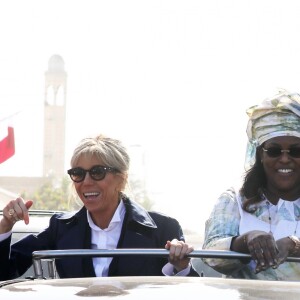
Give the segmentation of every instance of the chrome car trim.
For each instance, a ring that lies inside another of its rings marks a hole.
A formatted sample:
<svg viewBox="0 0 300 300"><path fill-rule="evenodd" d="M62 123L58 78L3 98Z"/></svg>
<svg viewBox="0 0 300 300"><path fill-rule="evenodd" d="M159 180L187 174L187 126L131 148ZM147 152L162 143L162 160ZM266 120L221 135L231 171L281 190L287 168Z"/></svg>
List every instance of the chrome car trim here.
<svg viewBox="0 0 300 300"><path fill-rule="evenodd" d="M55 274L54 259L59 259L67 257L99 257L134 256L147 256L151 257L155 256L162 257L169 257L169 251L164 249L96 249L98 250L90 249L71 249L69 250L48 250L34 251L32 255L33 259L33 265L36 278L43 278L43 270L41 260L48 259L48 269L50 278L55 278ZM193 258L217 258L240 259L251 258L250 254L247 254L230 251L218 250L195 250L189 254L188 257ZM300 262L300 257L289 257L285 260L288 262Z"/></svg>

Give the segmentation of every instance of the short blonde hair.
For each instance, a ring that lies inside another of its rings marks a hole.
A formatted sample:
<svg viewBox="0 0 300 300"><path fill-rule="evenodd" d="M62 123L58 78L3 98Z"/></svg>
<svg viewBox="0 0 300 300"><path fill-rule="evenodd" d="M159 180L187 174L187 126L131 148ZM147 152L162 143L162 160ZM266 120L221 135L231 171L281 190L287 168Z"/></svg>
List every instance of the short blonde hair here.
<svg viewBox="0 0 300 300"><path fill-rule="evenodd" d="M84 155L89 155L98 157L106 166L115 168L121 173L128 175L128 173L130 162L130 158L126 148L121 142L121 141L116 139L110 138L104 135L100 134L95 137L91 137L82 139L74 151L71 160L71 168L75 167L80 157Z"/></svg>

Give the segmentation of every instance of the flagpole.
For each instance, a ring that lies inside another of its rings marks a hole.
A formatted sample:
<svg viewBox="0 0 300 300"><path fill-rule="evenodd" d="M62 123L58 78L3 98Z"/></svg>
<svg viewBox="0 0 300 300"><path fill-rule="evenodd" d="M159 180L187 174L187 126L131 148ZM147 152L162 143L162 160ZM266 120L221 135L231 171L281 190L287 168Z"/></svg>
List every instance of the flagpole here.
<svg viewBox="0 0 300 300"><path fill-rule="evenodd" d="M4 121L12 117L13 117L23 111L21 110L19 111L18 111L8 116L1 119L0 118L0 122Z"/></svg>

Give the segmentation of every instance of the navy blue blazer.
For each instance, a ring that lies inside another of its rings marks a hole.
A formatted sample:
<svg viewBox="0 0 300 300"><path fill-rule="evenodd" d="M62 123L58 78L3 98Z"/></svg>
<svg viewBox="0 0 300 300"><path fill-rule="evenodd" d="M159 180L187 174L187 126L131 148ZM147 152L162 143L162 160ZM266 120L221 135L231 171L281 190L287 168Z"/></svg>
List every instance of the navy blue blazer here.
<svg viewBox="0 0 300 300"><path fill-rule="evenodd" d="M84 207L77 212L73 213L57 214L51 217L49 227L37 235L28 235L11 246L11 237L0 243L0 280L6 280L18 277L25 273L28 268L32 265L32 252L40 250L91 249L91 230L88 223L86 209ZM120 237L117 248L155 248L164 249L167 240L171 240L175 238L179 240L184 240L182 229L177 220L160 213L154 212L148 212L134 201L124 198L123 200L125 205L126 211ZM167 258L131 256L127 257L114 257L109 268L109 276L161 276L163 266L168 262ZM57 259L56 263L57 272L61 278L90 277L96 277L93 266L92 258L75 258ZM189 276L199 276L192 266Z"/></svg>

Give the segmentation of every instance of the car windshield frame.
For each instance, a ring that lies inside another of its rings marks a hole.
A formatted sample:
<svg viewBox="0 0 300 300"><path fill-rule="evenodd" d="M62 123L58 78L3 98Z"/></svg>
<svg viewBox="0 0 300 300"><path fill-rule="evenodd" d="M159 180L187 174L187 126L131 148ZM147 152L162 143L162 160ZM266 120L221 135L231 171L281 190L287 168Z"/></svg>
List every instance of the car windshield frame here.
<svg viewBox="0 0 300 300"><path fill-rule="evenodd" d="M135 249L131 248L129 249L123 248L121 249L78 249L56 250L45 250L35 251L32 253L35 278L45 278L43 269L42 265L42 261L45 260L48 262L48 268L49 278L56 278L55 273L54 259L60 259L70 257L109 257L132 256L140 256L165 257L165 258L169 256L169 250L163 249ZM243 253L231 251L219 250L195 250L190 253L187 256L191 258L209 258L232 259L250 259L252 255ZM287 257L286 262L300 262L300 257Z"/></svg>

